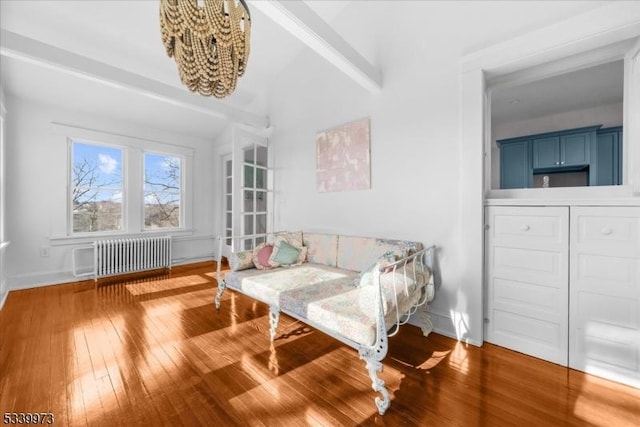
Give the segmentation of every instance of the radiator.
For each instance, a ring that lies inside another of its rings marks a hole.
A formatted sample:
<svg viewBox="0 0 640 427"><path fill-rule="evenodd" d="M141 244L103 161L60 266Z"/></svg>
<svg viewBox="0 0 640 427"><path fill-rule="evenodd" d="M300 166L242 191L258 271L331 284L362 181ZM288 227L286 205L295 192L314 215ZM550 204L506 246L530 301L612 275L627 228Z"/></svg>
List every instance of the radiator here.
<svg viewBox="0 0 640 427"><path fill-rule="evenodd" d="M94 255L94 276L96 280L101 277L134 272L165 268L171 268L171 236L164 236L160 237L150 237L123 239L117 239L97 241L93 243Z"/></svg>

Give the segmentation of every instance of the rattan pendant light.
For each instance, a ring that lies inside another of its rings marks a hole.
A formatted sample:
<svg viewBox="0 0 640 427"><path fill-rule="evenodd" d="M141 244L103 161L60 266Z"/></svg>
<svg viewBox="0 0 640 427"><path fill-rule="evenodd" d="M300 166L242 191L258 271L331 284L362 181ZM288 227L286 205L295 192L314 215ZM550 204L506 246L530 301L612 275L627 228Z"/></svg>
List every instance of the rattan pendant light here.
<svg viewBox="0 0 640 427"><path fill-rule="evenodd" d="M160 0L160 19L162 38L168 55L176 60L181 81L193 92L197 92L205 96L226 97L235 90L238 77L243 75L247 64L250 48L250 16L248 8L244 0Z"/></svg>

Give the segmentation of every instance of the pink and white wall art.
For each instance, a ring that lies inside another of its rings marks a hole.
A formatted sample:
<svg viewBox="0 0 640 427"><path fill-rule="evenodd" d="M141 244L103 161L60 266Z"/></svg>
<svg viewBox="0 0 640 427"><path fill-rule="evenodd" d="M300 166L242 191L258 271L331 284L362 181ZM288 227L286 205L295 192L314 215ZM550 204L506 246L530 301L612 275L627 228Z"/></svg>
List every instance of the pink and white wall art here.
<svg viewBox="0 0 640 427"><path fill-rule="evenodd" d="M316 166L317 192L335 192L371 189L370 164L370 122L369 117L320 132L316 135Z"/></svg>

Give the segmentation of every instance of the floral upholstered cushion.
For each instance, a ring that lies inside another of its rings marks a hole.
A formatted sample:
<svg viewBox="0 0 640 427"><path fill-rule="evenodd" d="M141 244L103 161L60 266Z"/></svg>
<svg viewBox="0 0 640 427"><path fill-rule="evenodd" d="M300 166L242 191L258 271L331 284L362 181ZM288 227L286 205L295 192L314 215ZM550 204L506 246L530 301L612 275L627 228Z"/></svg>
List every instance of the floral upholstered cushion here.
<svg viewBox="0 0 640 427"><path fill-rule="evenodd" d="M324 283L320 286L310 286L298 287L282 292L280 296L280 309L291 314L326 332L344 337L350 340L363 345L372 345L376 339L376 295L374 287L355 288L348 280L342 279ZM414 285L408 288L408 294L404 289L397 289L397 306L393 288L384 288L383 306L386 330L389 330L397 322L397 312L400 317L407 312L411 306L420 300L422 290Z"/></svg>
<svg viewBox="0 0 640 427"><path fill-rule="evenodd" d="M307 262L321 264L332 266L336 266L337 258L338 236L326 234L308 233L303 233L303 243L308 249Z"/></svg>
<svg viewBox="0 0 640 427"><path fill-rule="evenodd" d="M273 245L275 245L278 239L280 238L284 239L288 243L294 246L299 247L303 247L303 235L302 231L291 232L281 231L283 232L272 233L267 235L266 239L266 243Z"/></svg>
<svg viewBox="0 0 640 427"><path fill-rule="evenodd" d="M338 239L337 267L357 271L362 271L371 266L371 264L386 254L391 254L397 259L403 258L423 248L421 243L415 242L383 239L348 236L344 236L340 235Z"/></svg>
<svg viewBox="0 0 640 427"><path fill-rule="evenodd" d="M253 250L248 250L246 251L236 252L232 253L229 257L229 262L231 270L238 271L254 268L253 257Z"/></svg>
<svg viewBox="0 0 640 427"><path fill-rule="evenodd" d="M353 288L352 282L358 273L346 271L333 267L306 263L301 265L285 269L279 268L267 271L254 269L227 273L225 280L227 286L238 290L267 304L279 306L281 293L297 288L312 286L320 288L328 282L340 279L346 281Z"/></svg>

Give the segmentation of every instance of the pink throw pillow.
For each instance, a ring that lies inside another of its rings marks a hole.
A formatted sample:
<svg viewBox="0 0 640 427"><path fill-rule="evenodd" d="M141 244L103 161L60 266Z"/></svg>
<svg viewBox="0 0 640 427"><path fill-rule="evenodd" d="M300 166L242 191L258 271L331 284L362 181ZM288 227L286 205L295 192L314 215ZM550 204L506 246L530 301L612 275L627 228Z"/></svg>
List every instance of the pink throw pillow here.
<svg viewBox="0 0 640 427"><path fill-rule="evenodd" d="M271 269L272 265L269 262L269 258L271 257L273 250L273 245L270 245L263 243L259 245L254 249L253 257L253 261L255 265L258 269Z"/></svg>

